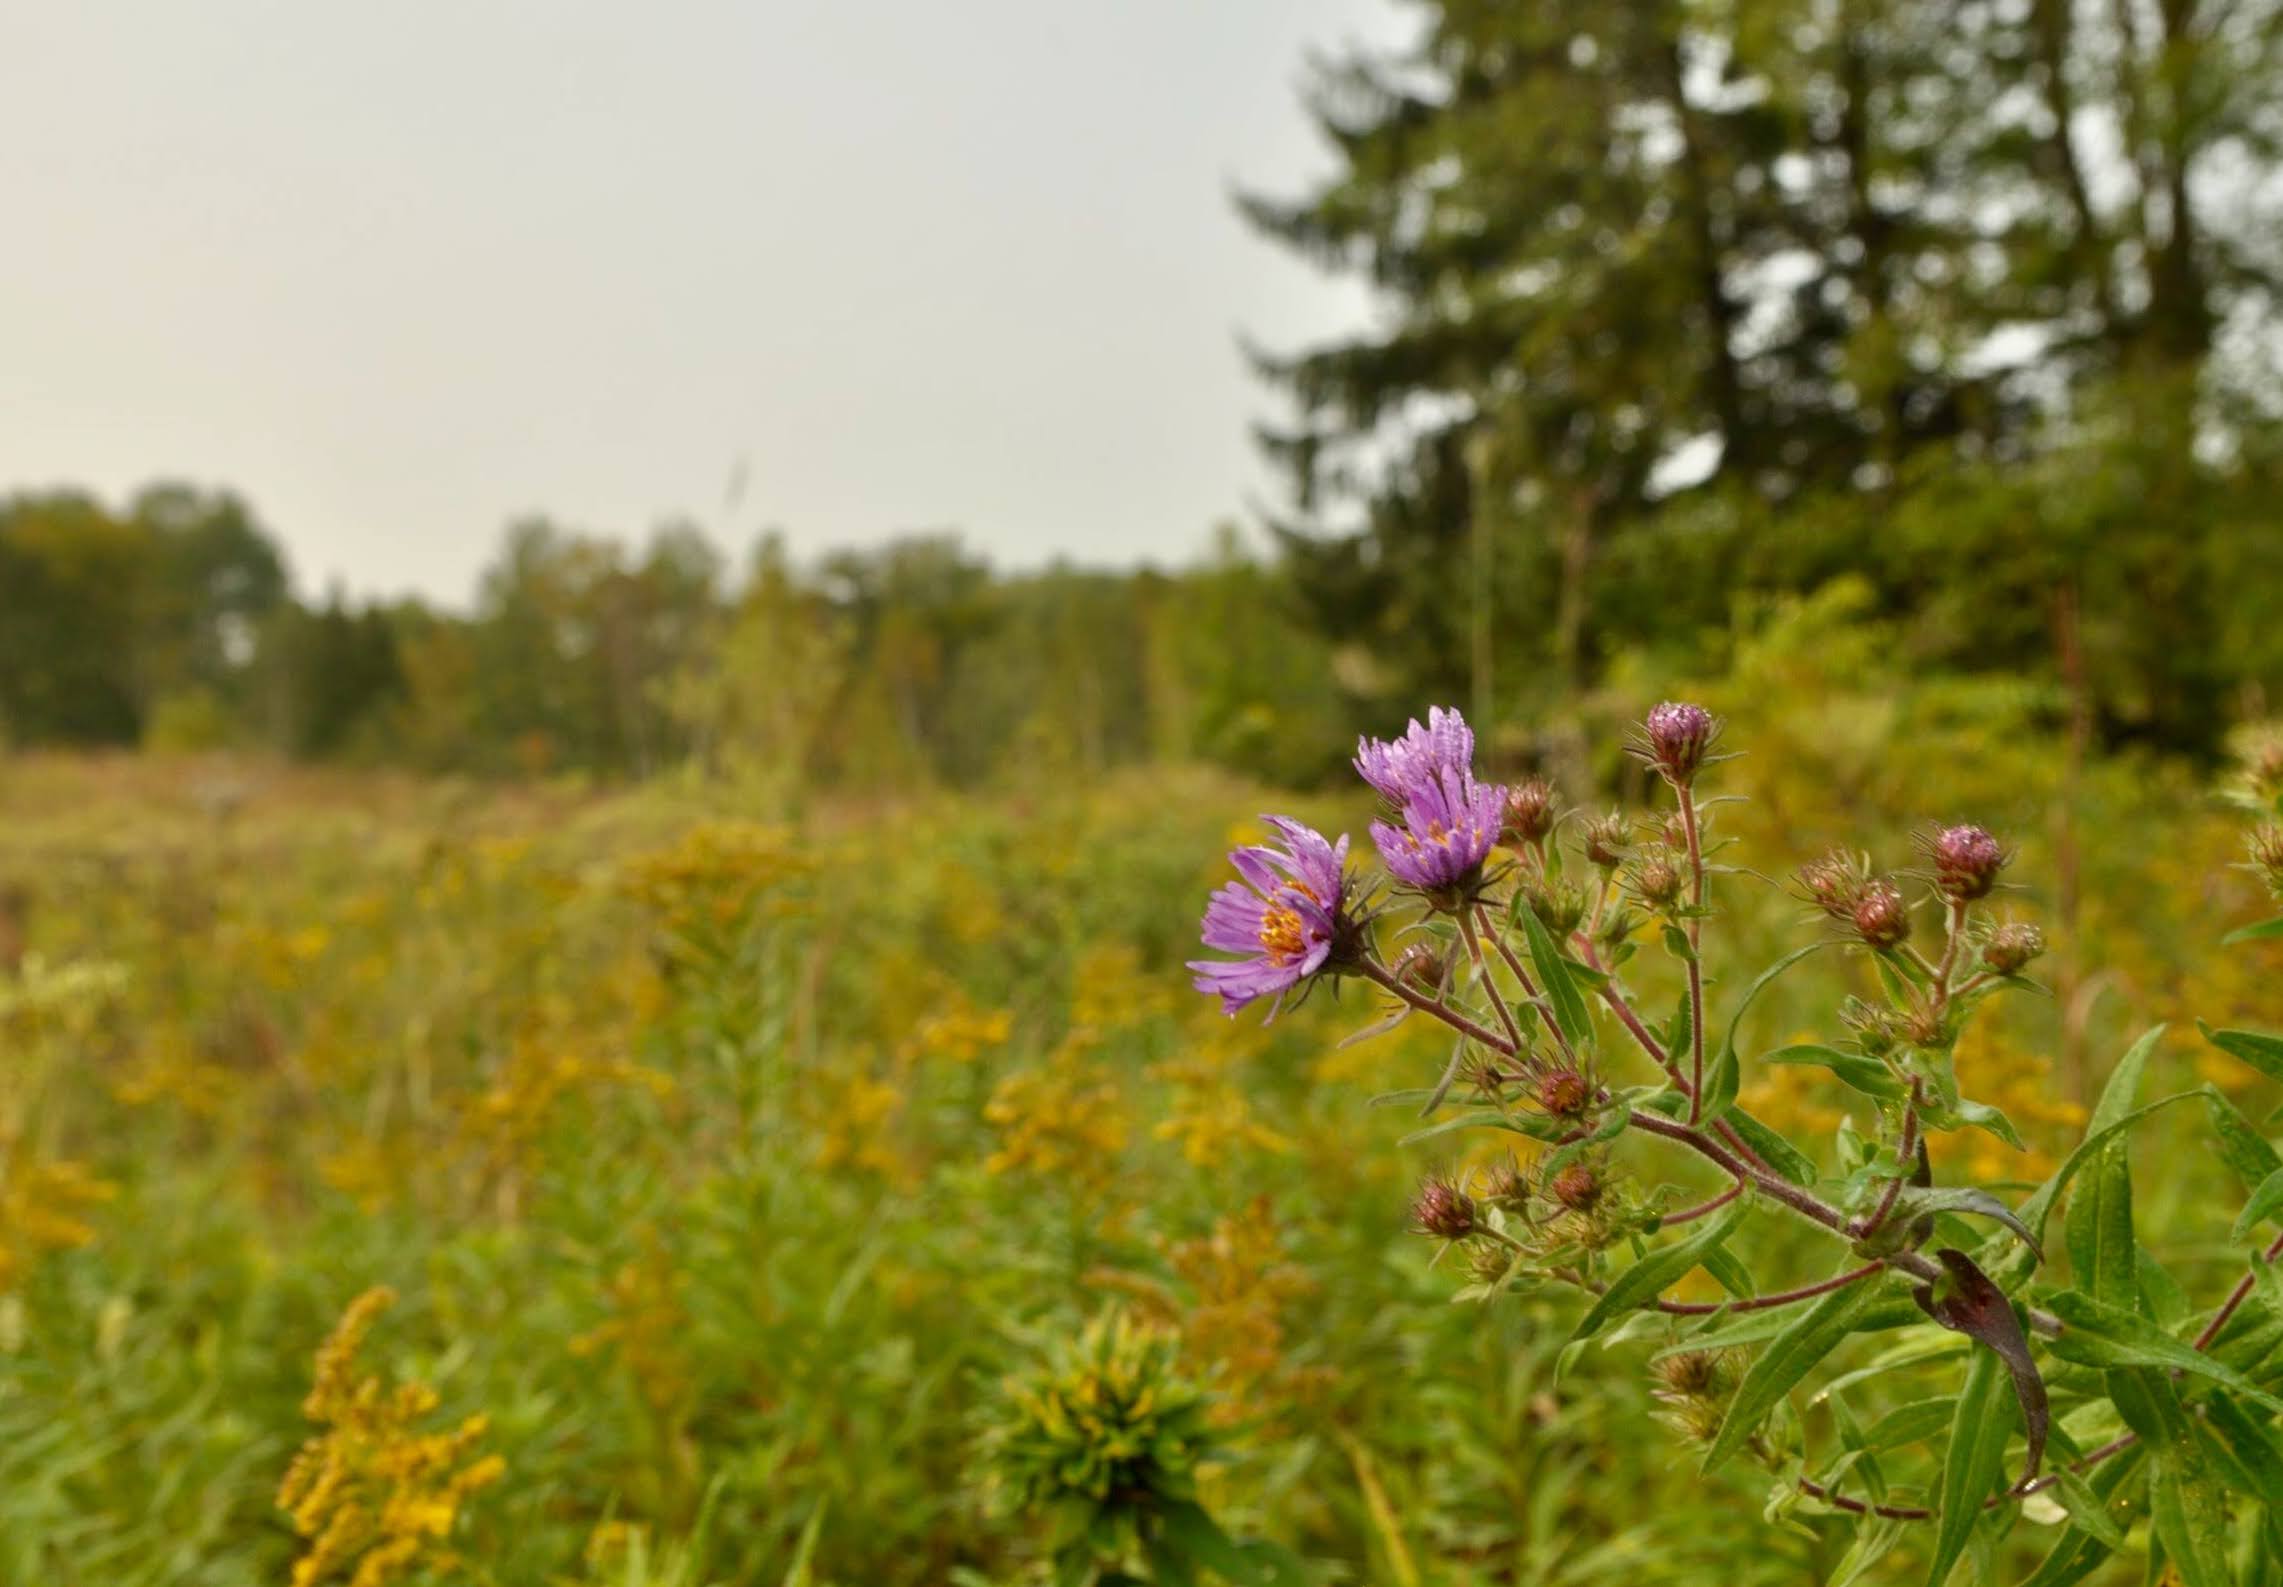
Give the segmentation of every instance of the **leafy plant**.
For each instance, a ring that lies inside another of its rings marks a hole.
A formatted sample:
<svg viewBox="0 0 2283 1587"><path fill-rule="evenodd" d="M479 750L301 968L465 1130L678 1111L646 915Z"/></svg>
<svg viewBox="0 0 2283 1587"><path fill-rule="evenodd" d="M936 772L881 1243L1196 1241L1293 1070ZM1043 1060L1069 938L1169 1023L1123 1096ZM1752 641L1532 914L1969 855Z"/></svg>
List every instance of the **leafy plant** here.
<svg viewBox="0 0 2283 1587"><path fill-rule="evenodd" d="M2074 1150L2018 1205L1992 1184L1936 1182L1928 1138L1971 1129L2019 1143L2003 1112L1964 1093L1954 1058L1960 1035L1994 997L2041 990L2022 973L2045 947L2038 928L1991 910L2011 853L1985 828L1964 823L1926 830L1917 867L1892 874L1841 850L1799 868L1795 892L1828 933L1783 954L1725 997L1711 967L1723 893L1756 878L1726 854L1705 795L1721 724L1699 705L1667 702L1648 713L1630 747L1673 799L1665 814L1563 824L1547 784L1493 785L1476 776L1473 733L1457 712L1436 710L1399 740L1361 743L1355 766L1385 804L1370 830L1387 875L1363 880L1347 868L1348 842L1272 817L1281 846L1243 848L1205 916L1205 943L1235 957L1195 961L1196 982L1230 1011L1349 980L1375 988L1385 1012L1367 1036L1422 1018L1445 1027L1453 1044L1436 1083L1379 1099L1419 1107L1416 1141L1481 1130L1508 1144L1504 1158L1427 1181L1413 1205L1413 1225L1458 1260L1466 1301L1571 1289L1592 1297L1570 1335L1565 1361L1592 1341L1653 1341L1668 1422L1701 1446L1705 1474L1747 1456L1775 1476L1770 1517L1838 1514L1857 1525L1845 1581L1912 1537L1935 1587L1970 1557L1989 1580L1999 1544L2028 1506L2068 1518L2034 1582L2078 1581L2147 1520L2151 1553L2190 1586L2273 1579L2283 1567L2283 1457L2275 1348L2283 1338L2282 1237L2261 1246L2255 1230L2283 1211L2283 1159L2222 1090L2209 1084L2144 1102L2141 1084L2164 1027L2145 1033L2117 1062ZM2217 1305L2197 1307L2140 1240L2127 1142L2134 1126L2196 1100L2249 1198L2232 1232L2249 1268ZM1826 1160L1738 1107L1743 1072L1768 1063L1822 1069L1875 1104L1875 1133L1842 1124ZM1757 1050L1746 1017L1755 999L1797 962L1833 946L1863 962L1872 993L1838 1002L1827 1038ZM2249 864L2283 895L2283 738L2255 740L2233 798L2262 817ZM1751 1265L1787 1251L1779 1224L1815 1229L1837 1247L1838 1269L1770 1288ZM2206 1028L2212 1045L2283 1080L2283 1036ZM1636 1179L1646 1162L1709 1167L1720 1181L1708 1194ZM1923 1396L1867 1421L1856 1391L1926 1375ZM1645 941L1678 970L1670 1014L1647 1013ZM1793 1398L1837 1354L1874 1342L1874 1358L1822 1386L1801 1415ZM2046 1228L2063 1201L2067 1283L2054 1279ZM1940 916L1939 942L1922 947L1921 914ZM1681 1298L1700 1269L1717 1293ZM2283 936L2281 917L2234 935Z"/></svg>

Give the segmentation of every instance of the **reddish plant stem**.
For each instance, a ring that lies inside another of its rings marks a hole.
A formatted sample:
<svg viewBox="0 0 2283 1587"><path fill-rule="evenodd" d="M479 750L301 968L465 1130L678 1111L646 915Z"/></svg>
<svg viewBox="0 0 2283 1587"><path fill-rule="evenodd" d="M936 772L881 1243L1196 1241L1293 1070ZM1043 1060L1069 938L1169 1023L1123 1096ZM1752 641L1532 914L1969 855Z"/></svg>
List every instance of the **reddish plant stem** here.
<svg viewBox="0 0 2283 1587"><path fill-rule="evenodd" d="M1745 1188L1745 1182L1739 1179L1728 1188L1705 1201L1677 1212L1665 1215L1660 1221L1660 1226L1667 1227L1696 1220L1713 1212L1737 1198Z"/></svg>
<svg viewBox="0 0 2283 1587"><path fill-rule="evenodd" d="M1801 1490L1836 1508L1855 1514L1902 1520L1931 1520L1937 1512L1923 1507L1876 1504L1833 1493L1825 1485L1802 1477L1797 1484ZM1987 1510L2043 1490L2060 1482L2059 1473L2049 1473L1984 1501L1983 1508ZM2129 1432L2072 1462L2072 1471L2081 1472L2133 1445L2138 1439Z"/></svg>
<svg viewBox="0 0 2283 1587"><path fill-rule="evenodd" d="M1691 1074L1689 1123L1694 1126L1700 1115L1704 1060L1704 1009L1700 942L1706 883L1697 813L1691 790L1685 782L1674 783L1682 820L1692 877L1692 912L1684 928L1690 949L1687 972L1691 1017Z"/></svg>
<svg viewBox="0 0 2283 1587"><path fill-rule="evenodd" d="M1948 906L1945 946L1940 960L1934 971L1935 984L1934 993L1938 1006L1946 1006L1951 995L1950 978L1955 966L1959 945L1965 931L1969 906L1965 900L1951 899Z"/></svg>
<svg viewBox="0 0 2283 1587"><path fill-rule="evenodd" d="M1583 963L1606 976L1600 990L1605 1001L1647 1055L1661 1068L1684 1095L1693 1096L1688 1080L1671 1061L1663 1046L1645 1026L1603 967L1590 941L1580 938L1576 942ZM1774 1169L1750 1147L1730 1124L1723 1120L1715 1123L1714 1130L1740 1158L1771 1175Z"/></svg>
<svg viewBox="0 0 2283 1587"><path fill-rule="evenodd" d="M1481 985L1507 1034L1513 1050L1518 1053L1523 1045L1522 1034L1518 1023L1495 983L1495 978L1486 959L1473 920L1463 908L1457 915L1457 920Z"/></svg>
<svg viewBox="0 0 2283 1587"><path fill-rule="evenodd" d="M1618 989L1614 979L1603 967L1590 940L1580 936L1572 940L1580 952L1581 962L1605 976L1599 989L1601 996L1646 1055L1668 1074L1678 1088L1687 1092L1687 1082L1670 1059L1663 1046L1648 1029Z"/></svg>
<svg viewBox="0 0 2283 1587"><path fill-rule="evenodd" d="M1897 1201L1901 1190L1912 1170L1918 1143L1918 1110L1923 1094L1923 1082L1914 1076L1904 1113L1899 1149L1900 1169L1888 1185L1877 1208L1862 1226L1865 1236L1883 1226Z"/></svg>
<svg viewBox="0 0 2283 1587"><path fill-rule="evenodd" d="M1437 999L1428 997L1404 984L1375 959L1363 958L1357 966L1359 973L1420 1011L1440 1020L1462 1034L1490 1049L1511 1058L1518 1054L1515 1045Z"/></svg>
<svg viewBox="0 0 2283 1587"><path fill-rule="evenodd" d="M1522 962L1502 934L1491 931L1487 916L1487 908L1477 905L1481 934L1489 939L1519 984L1526 998L1541 1013L1543 1026L1550 1032L1565 1058L1574 1069L1578 1063L1577 1056L1569 1039L1553 1016L1550 1008Z"/></svg>
<svg viewBox="0 0 2283 1587"><path fill-rule="evenodd" d="M1728 1171L1733 1177L1747 1178L1754 1189L1840 1237L1852 1239L1848 1218L1835 1207L1808 1190L1743 1161L1718 1142L1692 1127L1636 1110L1629 1115L1630 1125L1645 1132L1681 1142ZM1931 1282L1943 1279L1946 1272L1938 1263L1918 1252L1905 1250L1884 1258L1886 1266ZM2027 1308L2032 1329L2051 1338L2063 1330L2059 1319L2039 1308Z"/></svg>
<svg viewBox="0 0 2283 1587"><path fill-rule="evenodd" d="M2193 1348L2201 1351L2209 1346L2235 1312L2248 1297L2255 1285L2257 1275L2246 1272L2213 1317L2193 1342ZM2279 1236L2265 1251L2265 1260L2272 1262L2283 1255L2283 1236Z"/></svg>
<svg viewBox="0 0 2283 1587"><path fill-rule="evenodd" d="M1721 1302L1675 1302L1659 1300L1655 1309L1671 1315L1699 1316L1725 1312L1749 1312L1772 1308L1823 1295L1846 1287L1879 1272L1886 1265L1881 1261L1873 1261L1826 1280L1788 1290Z"/></svg>

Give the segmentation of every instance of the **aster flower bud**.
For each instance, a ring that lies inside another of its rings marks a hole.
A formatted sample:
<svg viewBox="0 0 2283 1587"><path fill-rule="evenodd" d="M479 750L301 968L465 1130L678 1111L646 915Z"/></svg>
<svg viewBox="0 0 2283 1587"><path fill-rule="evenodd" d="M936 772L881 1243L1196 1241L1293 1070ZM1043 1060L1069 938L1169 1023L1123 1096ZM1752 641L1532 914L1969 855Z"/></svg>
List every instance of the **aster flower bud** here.
<svg viewBox="0 0 2283 1587"><path fill-rule="evenodd" d="M1925 844L1934 868L1937 889L1954 901L1964 902L1983 898L1991 892L2010 855L1990 832L1978 825L1962 824L1940 829Z"/></svg>
<svg viewBox="0 0 2283 1587"><path fill-rule="evenodd" d="M1682 869L1669 850L1660 847L1644 853L1628 872L1626 884L1633 895L1654 910L1668 910L1679 899L1683 883Z"/></svg>
<svg viewBox="0 0 2283 1587"><path fill-rule="evenodd" d="M1683 1350L1655 1361L1650 1369L1660 1385L1661 1394L1680 1399L1703 1400L1724 1398L1734 1386L1735 1378L1732 1359L1726 1352L1714 1350Z"/></svg>
<svg viewBox="0 0 2283 1587"><path fill-rule="evenodd" d="M1470 1279L1477 1284L1495 1285L1502 1284L1514 1262L1515 1253L1502 1244L1489 1241L1476 1241L1466 1247L1466 1263Z"/></svg>
<svg viewBox="0 0 2283 1587"><path fill-rule="evenodd" d="M1500 1059L1494 1054L1475 1053L1470 1055L1462 1071L1462 1077L1470 1090L1486 1101L1494 1101L1502 1095L1507 1084L1516 1077L1500 1067Z"/></svg>
<svg viewBox="0 0 2283 1587"><path fill-rule="evenodd" d="M1441 954L1421 943L1413 943L1403 948L1392 967L1392 972L1398 981L1416 991L1430 995L1438 993L1443 983L1444 967Z"/></svg>
<svg viewBox="0 0 2283 1587"><path fill-rule="evenodd" d="M1693 703L1667 701L1652 708L1644 718L1635 751L1677 788L1691 784L1718 732L1719 723L1704 707Z"/></svg>
<svg viewBox="0 0 2283 1587"><path fill-rule="evenodd" d="M1900 1036L1898 1024L1892 1011L1851 996L1844 1001L1839 1010L1840 1021L1855 1035L1859 1046L1869 1056L1880 1057L1893 1050Z"/></svg>
<svg viewBox="0 0 2283 1587"><path fill-rule="evenodd" d="M1532 1193L1532 1186L1527 1174L1515 1159L1508 1157L1493 1165L1485 1172L1480 1188L1480 1200L1510 1212L1520 1212L1526 1209Z"/></svg>
<svg viewBox="0 0 2283 1587"><path fill-rule="evenodd" d="M2260 874L2272 893L2283 900L2283 826L2265 825L2255 831L2249 839L2250 864Z"/></svg>
<svg viewBox="0 0 2283 1587"><path fill-rule="evenodd" d="M1557 940L1564 940L1582 924L1587 908L1587 901L1582 890L1573 886L1549 883L1534 877L1523 885L1524 897L1527 905Z"/></svg>
<svg viewBox="0 0 2283 1587"><path fill-rule="evenodd" d="M2254 800L2271 806L2283 797L2283 733L2277 732L2273 723L2254 730L2241 752L2244 785Z"/></svg>
<svg viewBox="0 0 2283 1587"><path fill-rule="evenodd" d="M2008 922L1995 927L1982 947L1984 962L2000 975L2014 975L2045 951L2044 935L2036 925L2024 922Z"/></svg>
<svg viewBox="0 0 2283 1587"><path fill-rule="evenodd" d="M1652 1373L1659 1385L1653 1395L1665 1407L1661 1418L1695 1442L1711 1442L1725 1416L1725 1403L1738 1383L1734 1357L1727 1351L1687 1350L1663 1358L1652 1364Z"/></svg>
<svg viewBox="0 0 2283 1587"><path fill-rule="evenodd" d="M1911 923L1907 904L1900 889L1882 877L1868 882L1854 902L1848 918L1857 936L1866 944L1875 948L1892 948L1904 942L1910 935Z"/></svg>
<svg viewBox="0 0 2283 1587"><path fill-rule="evenodd" d="M1602 1200L1606 1187L1600 1175L1586 1163L1575 1163L1558 1172L1546 1187L1551 1198L1570 1212L1590 1213Z"/></svg>
<svg viewBox="0 0 2283 1587"><path fill-rule="evenodd" d="M1835 920L1850 921L1869 881L1861 864L1842 851L1833 850L1821 858L1800 868L1796 875L1806 900Z"/></svg>
<svg viewBox="0 0 2283 1587"><path fill-rule="evenodd" d="M1542 777L1531 777L1511 787L1507 793L1501 839L1511 846L1538 845L1552 832L1557 813L1557 803L1552 785Z"/></svg>
<svg viewBox="0 0 2283 1587"><path fill-rule="evenodd" d="M1628 906L1621 905L1604 914L1595 934L1596 940L1604 951L1613 951L1628 940L1641 923L1641 917Z"/></svg>
<svg viewBox="0 0 2283 1587"><path fill-rule="evenodd" d="M1419 1232L1448 1241L1463 1240L1473 1234L1479 1225L1478 1206L1464 1189L1449 1178L1429 1178L1422 1185L1412 1206L1412 1225Z"/></svg>
<svg viewBox="0 0 2283 1587"><path fill-rule="evenodd" d="M1621 863L1630 844L1630 834L1627 820L1621 812L1613 811L1586 821L1583 832L1584 854L1590 863L1604 870L1612 870Z"/></svg>
<svg viewBox="0 0 2283 1587"><path fill-rule="evenodd" d="M1565 1067L1550 1070L1539 1076L1536 1087L1537 1101L1548 1114L1562 1117L1574 1116L1583 1112L1591 1100L1591 1089L1582 1075Z"/></svg>
<svg viewBox="0 0 2283 1587"><path fill-rule="evenodd" d="M1946 1012L1942 1007L1930 1001L1916 1002L1900 1016L1899 1025L1900 1032L1911 1045L1932 1050L1947 1045L1950 1033Z"/></svg>

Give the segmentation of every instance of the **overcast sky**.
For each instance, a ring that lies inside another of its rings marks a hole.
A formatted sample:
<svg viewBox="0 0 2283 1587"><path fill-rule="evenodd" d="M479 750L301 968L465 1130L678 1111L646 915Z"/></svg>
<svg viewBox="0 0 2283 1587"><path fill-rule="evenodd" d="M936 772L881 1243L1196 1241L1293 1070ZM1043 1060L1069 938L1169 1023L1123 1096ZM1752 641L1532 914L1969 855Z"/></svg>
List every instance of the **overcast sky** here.
<svg viewBox="0 0 2283 1587"><path fill-rule="evenodd" d="M773 524L802 552L952 526L1002 564L1182 558L1271 485L1246 430L1272 403L1242 364L1240 332L1281 346L1357 322L1365 303L1247 232L1228 202L1237 184L1286 188L1327 163L1295 94L1308 49L1407 38L1411 15L1386 0L625 0L354 4L317 0L93 0L13 7L0 30L0 490L78 484L113 498L162 475L240 489L287 546L300 584L465 599L504 522L527 511L624 534L685 512L735 546Z"/></svg>

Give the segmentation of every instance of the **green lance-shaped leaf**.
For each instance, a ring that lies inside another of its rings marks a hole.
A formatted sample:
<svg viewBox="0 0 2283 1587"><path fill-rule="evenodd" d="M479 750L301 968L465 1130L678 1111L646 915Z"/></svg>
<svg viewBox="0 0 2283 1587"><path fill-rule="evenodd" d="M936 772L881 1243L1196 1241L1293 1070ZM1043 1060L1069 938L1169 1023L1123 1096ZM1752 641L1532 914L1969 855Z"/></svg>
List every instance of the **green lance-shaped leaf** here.
<svg viewBox="0 0 2283 1587"><path fill-rule="evenodd" d="M2207 1041L2258 1070L2270 1079L2283 1080L2283 1036L2237 1029L2215 1029L2199 1019L2198 1028Z"/></svg>
<svg viewBox="0 0 2283 1587"><path fill-rule="evenodd" d="M1525 931L1530 956L1556 1023L1573 1048L1582 1053L1590 1048L1594 1034L1585 1003L1567 964L1545 925L1525 901L1512 912Z"/></svg>
<svg viewBox="0 0 2283 1587"><path fill-rule="evenodd" d="M2222 1156L2247 1191L2255 1191L2283 1165L2283 1157L2230 1099L2213 1089L2207 1096L2207 1107Z"/></svg>
<svg viewBox="0 0 2283 1587"><path fill-rule="evenodd" d="M2001 1200L1990 1192L1974 1187L1941 1187L1937 1188L1906 1188L1897 1197L1897 1218L1914 1218L1943 1212L1975 1215L1995 1220L2011 1231L2042 1261L2042 1252L2036 1233Z"/></svg>
<svg viewBox="0 0 2283 1587"><path fill-rule="evenodd" d="M1942 1396L1905 1405L1890 1412L1873 1425L1864 1436L1864 1446L1876 1452L1895 1449L1929 1438L1953 1422L1957 1401L1955 1396Z"/></svg>
<svg viewBox="0 0 2283 1587"><path fill-rule="evenodd" d="M1725 1208L1689 1238L1653 1250L1620 1273L1571 1332L1570 1343L1588 1339L1621 1315L1656 1298L1666 1288L1702 1262L1735 1230L1748 1208L1741 1199Z"/></svg>
<svg viewBox="0 0 2283 1587"><path fill-rule="evenodd" d="M2283 938L2283 915L2230 931L2220 939L2220 945L2227 946L2245 942Z"/></svg>
<svg viewBox="0 0 2283 1587"><path fill-rule="evenodd" d="M1989 1133L2017 1151L2024 1150L2024 1143L2016 1128L2006 1114L1992 1105L1970 1099L1961 1099L1950 1111L1961 1122Z"/></svg>
<svg viewBox="0 0 2283 1587"><path fill-rule="evenodd" d="M1569 1121L1539 1114L1500 1111L1496 1109L1475 1109L1439 1121L1408 1133L1399 1139L1398 1145L1407 1146L1432 1138L1466 1129L1483 1128L1507 1131L1550 1144L1575 1127Z"/></svg>
<svg viewBox="0 0 2283 1587"><path fill-rule="evenodd" d="M2023 1582L2021 1587L2072 1587L2105 1563L2116 1545L2106 1542L2090 1528L2077 1524L2078 1506L2066 1500L2073 1520L2034 1573ZM2138 1472L2145 1450L2135 1445L2095 1469L2093 1476L2085 1483L2094 1504L2108 1510L2118 1505L2116 1496Z"/></svg>
<svg viewBox="0 0 2283 1587"><path fill-rule="evenodd" d="M1166 1506L1161 1513L1159 1564L1199 1564L1240 1587L1296 1587L1306 1579L1300 1561L1283 1548L1263 1542L1240 1543L1229 1537L1203 1508L1189 1501Z"/></svg>
<svg viewBox="0 0 2283 1587"><path fill-rule="evenodd" d="M2011 1300L1965 1253L1946 1246L1935 1253L1947 1273L1942 1286L1922 1285L1913 1291L1914 1302L1942 1327L1966 1334L1988 1349L1989 1358L2003 1365L2010 1375L2025 1435L2025 1468L2020 1481L2026 1484L2039 1470L2050 1423L2049 1397Z"/></svg>
<svg viewBox="0 0 2283 1587"><path fill-rule="evenodd" d="M2091 1155L2137 1121L2176 1102L2205 1096L2209 1088L2198 1088L2173 1094L2126 1113L2088 1132L2054 1173L2017 1211L2022 1221L2040 1235L2056 1201ZM2002 1266L2006 1254L2002 1246L1986 1245L1978 1255L1984 1266Z"/></svg>
<svg viewBox="0 0 2283 1587"><path fill-rule="evenodd" d="M1825 1295L1774 1339L1747 1372L1699 1469L1710 1473L1741 1449L1774 1407L1855 1328L1856 1322L1880 1299L1877 1282L1859 1282Z"/></svg>
<svg viewBox="0 0 2283 1587"><path fill-rule="evenodd" d="M1792 951L1767 968L1749 984L1731 1013L1726 1032L1708 1067L1700 1117L1708 1124L1726 1114L1733 1104L1740 1082L1740 1063L1737 1040L1742 1019L1756 998L1789 967L1832 943L1825 940Z"/></svg>
<svg viewBox="0 0 2283 1587"><path fill-rule="evenodd" d="M2126 1142L2121 1135L2110 1140L2098 1152L2071 1197L2065 1220L2065 1237L2078 1288L2096 1300L2121 1309L2140 1309L2132 1219L2132 1193Z"/></svg>
<svg viewBox="0 0 2283 1587"><path fill-rule="evenodd" d="M1995 1353L1977 1351L1969 1360L1966 1377L1955 1406L1939 1494L1938 1524L1927 1579L1929 1587L1942 1587L1969 1540L1985 1500L2001 1483L2004 1448L2014 1424L2002 1383L2004 1364Z"/></svg>
<svg viewBox="0 0 2283 1587"><path fill-rule="evenodd" d="M2255 1188L2233 1227L2230 1238L2239 1242L2246 1240L2259 1223L2283 1210L2283 1167L2279 1167Z"/></svg>
<svg viewBox="0 0 2283 1587"><path fill-rule="evenodd" d="M2081 1529L2103 1547L2112 1551L2126 1546L2126 1533L2104 1501L2086 1480L2067 1466L2056 1468L2052 1495L2069 1514L2073 1526Z"/></svg>
<svg viewBox="0 0 2283 1587"><path fill-rule="evenodd" d="M1900 1100L1906 1092L1904 1086L1883 1063L1874 1058L1817 1044L1794 1044L1763 1054L1759 1061L1776 1065L1824 1067L1852 1089L1882 1100Z"/></svg>
<svg viewBox="0 0 2283 1587"><path fill-rule="evenodd" d="M2096 1104L2087 1126L2089 1136L2121 1120L2134 1109L2146 1065L2168 1026L2159 1023L2141 1035L2126 1052L2111 1073Z"/></svg>
<svg viewBox="0 0 2283 1587"><path fill-rule="evenodd" d="M2048 1306L2064 1325L2062 1334L2047 1346L2056 1357L2081 1365L2104 1369L2142 1367L2167 1368L2208 1378L2274 1411L2283 1411L2283 1400L2257 1386L2238 1371L2169 1334L2134 1311L2105 1304L2073 1289L2050 1296Z"/></svg>
<svg viewBox="0 0 2283 1587"><path fill-rule="evenodd" d="M1780 1134L1740 1108L1730 1108L1725 1122L1747 1146L1789 1183L1803 1187L1812 1185L1816 1177L1815 1164Z"/></svg>
<svg viewBox="0 0 2283 1587"><path fill-rule="evenodd" d="M2249 1413L2234 1397L2222 1392L2213 1394L2205 1404L2205 1420L2196 1424L2215 1468L2228 1483L2272 1509L2283 1511L2283 1442L2270 1422Z"/></svg>
<svg viewBox="0 0 2283 1587"><path fill-rule="evenodd" d="M2193 1444L2152 1451L2151 1520L2159 1542L2187 1587L2235 1587L2229 1560L2229 1532L2224 1489Z"/></svg>

